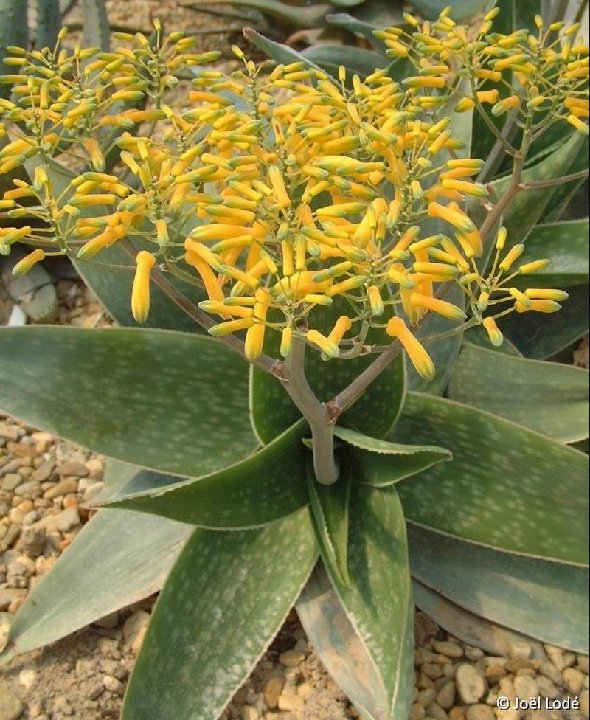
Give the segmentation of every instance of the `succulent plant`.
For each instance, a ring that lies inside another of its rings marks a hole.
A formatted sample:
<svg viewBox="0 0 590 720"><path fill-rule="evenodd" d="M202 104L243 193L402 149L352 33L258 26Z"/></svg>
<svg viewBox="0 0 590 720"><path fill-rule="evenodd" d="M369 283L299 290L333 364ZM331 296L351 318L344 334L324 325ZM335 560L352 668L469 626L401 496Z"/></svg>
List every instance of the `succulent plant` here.
<svg viewBox="0 0 590 720"><path fill-rule="evenodd" d="M14 98L0 103L11 142L0 153L0 174L23 164L31 175L0 200L9 219L21 217L25 198L36 197L43 228L3 228L0 249L22 241L37 247L14 268L18 275L52 254L69 256L120 327L106 330L42 327L0 329L0 406L4 412L109 456L102 508L23 605L11 629L6 657L39 647L162 588L125 700L123 720L215 720L261 656L293 605L324 665L367 720L405 720L412 698L413 600L453 634L499 653L524 636L587 653L587 455L571 445L588 438L588 373L546 359L576 340L588 325L580 307L588 282L587 217L563 223L560 217L586 175L587 49L569 30L532 18L532 29L492 30L493 11L472 39L446 13L426 28L408 15L409 32L394 25L379 32L390 57L407 68L395 82L385 68L361 78L339 67L335 79L302 55L251 32L250 36L281 63L272 69L251 62L235 47L243 69L227 75L210 67L217 55L195 52L195 39L156 30L153 38L118 36L127 44L109 54L75 48L47 84L32 55L16 48L27 73L13 78ZM175 111L167 93L191 67L195 76L188 102ZM103 151L112 141L120 150L124 173L105 173ZM59 163L61 131L80 169L76 174ZM492 141L484 162L473 155L475 132ZM146 108L119 111L117 103L146 96ZM36 117L37 109L54 113L52 133ZM85 60L85 69L72 79L67 68Z"/></svg>

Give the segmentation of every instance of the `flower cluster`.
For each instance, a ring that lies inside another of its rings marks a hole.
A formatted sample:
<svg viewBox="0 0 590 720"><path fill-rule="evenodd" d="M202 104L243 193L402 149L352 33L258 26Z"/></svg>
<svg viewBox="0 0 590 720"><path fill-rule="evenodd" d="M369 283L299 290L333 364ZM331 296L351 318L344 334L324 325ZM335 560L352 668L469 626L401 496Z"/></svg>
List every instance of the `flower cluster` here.
<svg viewBox="0 0 590 720"><path fill-rule="evenodd" d="M460 97L455 108L457 112L490 106L492 116L500 116L511 111L522 128L538 128L550 124L558 118L564 119L580 132L588 133L588 126L582 121L589 116L588 89L588 46L576 40L579 24L566 28L563 21L544 26L542 18L536 17L537 35L523 29L507 34L492 32L494 19L501 10L495 8L488 13L475 33L454 22L449 15L449 9L445 10L436 22L420 24L413 16L406 14L405 18L413 32L394 27L375 33L388 45L387 56L395 58L408 58L419 73L403 81L409 93L415 92L419 89L430 89L435 91L415 99L424 108L436 107L446 98L435 90L453 86Z"/></svg>
<svg viewBox="0 0 590 720"><path fill-rule="evenodd" d="M202 289L207 297L198 307L217 319L208 330L214 336L245 332L245 355L253 362L262 355L268 331L281 334L280 353L288 357L294 337L300 337L330 358L363 351L368 329L377 326L403 345L420 375L432 377L435 366L413 331L433 313L462 324L469 312L473 322L482 322L494 344L503 341L495 319L509 312L554 312L567 294L557 290L515 288L513 280L544 268L545 260L518 265L523 246L507 244L503 228L497 233L495 259L486 271L481 258L486 241L466 212L466 198L486 198L487 189L475 181L483 162L463 156L460 143L452 134L449 114L434 112L455 91L447 79L453 53L464 52L463 65L473 71L475 102L487 102L476 85L508 70L534 81L541 97L538 64L550 56L550 78L558 65L563 92L550 95L555 118L566 111L577 125L584 114L577 87L582 79L574 60L583 53L576 45L559 53L516 33L513 43L479 38L470 45L465 32L443 14L436 25L418 30L408 41L396 29L382 35L396 54L419 58L420 74L399 84L381 69L362 79L341 67L338 80L301 62L276 67L258 66L234 49L243 66L229 75L206 67L216 56L193 53L193 40L176 33L163 38L158 25L154 38L119 36L126 44L107 54L93 49L26 51L12 47L9 61L20 73L3 79L12 85L11 100L0 100L0 130L11 138L0 152L0 173L6 173L28 161L32 181L17 180L0 202L0 209L7 218L33 217L32 225L0 228L0 253L18 241L40 246L16 265L15 272L24 272L49 254L75 254L87 260L118 242L134 248L136 264L131 303L135 320L144 323L149 313L151 274L166 271ZM329 333L317 330L316 309L336 302L343 312ZM68 156L80 172L62 187L58 185L54 156ZM193 78L186 92L186 109L174 109L166 102L171 88L178 94L188 72ZM444 299L453 285L462 289L467 308ZM117 152L119 169L107 172L107 158ZM512 57L524 45L528 47L526 59ZM522 113L546 109L540 101Z"/></svg>

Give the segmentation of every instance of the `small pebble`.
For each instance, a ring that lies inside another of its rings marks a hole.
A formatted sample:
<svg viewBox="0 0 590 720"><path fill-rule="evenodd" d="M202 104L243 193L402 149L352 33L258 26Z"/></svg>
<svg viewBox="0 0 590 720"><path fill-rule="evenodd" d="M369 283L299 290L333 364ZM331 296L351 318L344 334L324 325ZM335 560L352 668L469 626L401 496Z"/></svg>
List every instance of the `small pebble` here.
<svg viewBox="0 0 590 720"><path fill-rule="evenodd" d="M456 683L459 694L462 700L466 704L472 704L478 702L483 696L486 690L486 685L484 680L474 667L468 664L463 664L458 667L456 675Z"/></svg>

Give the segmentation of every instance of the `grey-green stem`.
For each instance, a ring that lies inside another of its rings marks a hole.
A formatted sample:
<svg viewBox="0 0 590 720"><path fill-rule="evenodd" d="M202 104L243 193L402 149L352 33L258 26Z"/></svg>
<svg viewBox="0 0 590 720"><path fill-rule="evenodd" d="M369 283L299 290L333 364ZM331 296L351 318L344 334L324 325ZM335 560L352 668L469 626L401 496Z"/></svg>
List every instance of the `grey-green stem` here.
<svg viewBox="0 0 590 720"><path fill-rule="evenodd" d="M313 463L316 479L320 484L327 485L334 484L338 478L338 471L334 455L334 425L326 404L319 400L308 383L305 373L305 343L303 339L294 337L290 354L285 361L285 368L284 377L279 378L292 400L310 425L312 437Z"/></svg>

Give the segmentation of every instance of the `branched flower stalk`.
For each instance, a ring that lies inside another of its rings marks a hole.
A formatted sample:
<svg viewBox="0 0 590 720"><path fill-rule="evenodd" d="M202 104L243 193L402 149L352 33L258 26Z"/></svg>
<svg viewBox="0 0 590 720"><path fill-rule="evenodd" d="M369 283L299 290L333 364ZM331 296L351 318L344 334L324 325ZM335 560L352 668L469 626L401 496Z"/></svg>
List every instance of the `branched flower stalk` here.
<svg viewBox="0 0 590 720"><path fill-rule="evenodd" d="M425 347L431 338L417 339L415 331L437 314L458 323L452 333L482 323L493 345L503 342L497 319L512 312L556 312L567 295L562 290L514 286L547 265L544 259L518 264L525 246L511 243L501 223L503 212L523 189L522 172L531 145L555 122L566 121L579 132L588 133L588 48L576 40L577 29L538 22L538 34L521 31L506 35L493 32L493 10L475 32L454 23L446 11L432 24L407 16L412 32L392 27L378 33L392 57L404 57L415 65L415 74L398 83L381 69L363 79L340 68L338 80L301 62L273 67L255 64L234 48L242 68L228 74L207 67L219 54L195 52L195 39L176 33L164 36L157 22L153 38L118 34L121 45L110 52L64 47L65 30L52 50L9 49L15 74L2 79L11 89L10 99L0 100L0 131L11 139L0 152L0 174L29 163L33 181L16 180L0 201L0 210L6 218L33 218L33 224L0 228L0 252L7 255L16 241L37 247L13 268L18 275L50 255L74 255L88 262L115 243L124 244L135 259L131 306L136 322L146 322L150 307L150 285L155 282L197 323L279 379L311 427L317 481L331 485L338 477L333 450L333 425L403 348L419 375L431 380L436 369ZM506 192L492 201L485 186L475 180L485 164L480 159L461 157L461 144L453 135L452 116L467 111L479 112L497 138L493 159L501 152L512 157L513 172ZM303 361L309 349L328 360L376 352L374 363L336 397L323 403L308 386ZM54 159L66 156L79 171L63 191L56 190ZM479 228L465 211L468 198L479 200L489 212ZM186 92L186 108L169 105L169 90L178 94L188 72L195 75ZM340 314L328 332L319 328L323 308L334 305ZM467 312L443 298L456 285L466 297ZM264 354L270 333L280 334L280 357ZM390 340L379 347L366 341L371 328ZM117 149L122 167L108 172L106 158ZM485 270L477 260L492 246L492 263ZM427 219L438 222L438 232L427 234L421 229ZM182 293L166 277L176 275L189 289ZM508 115L504 131L498 129L491 116Z"/></svg>

